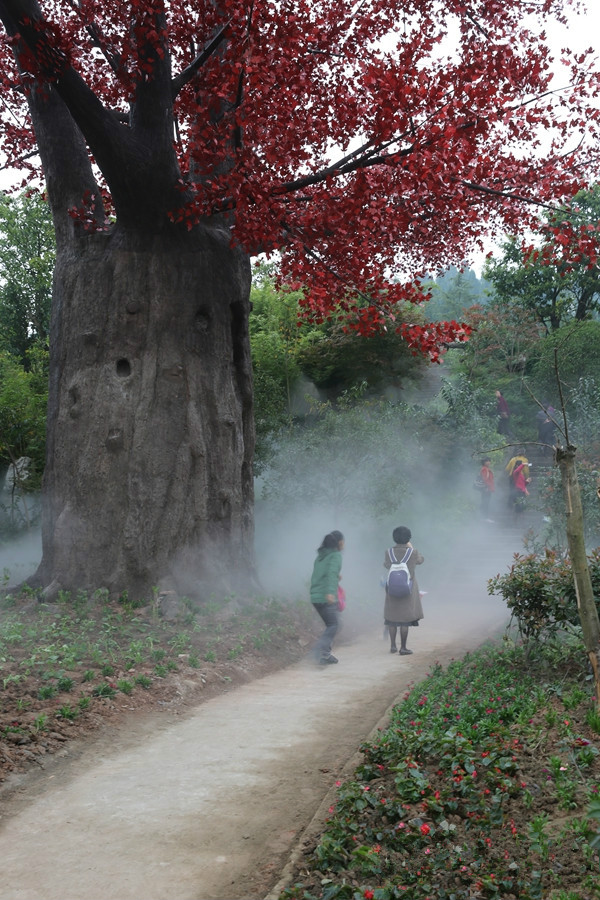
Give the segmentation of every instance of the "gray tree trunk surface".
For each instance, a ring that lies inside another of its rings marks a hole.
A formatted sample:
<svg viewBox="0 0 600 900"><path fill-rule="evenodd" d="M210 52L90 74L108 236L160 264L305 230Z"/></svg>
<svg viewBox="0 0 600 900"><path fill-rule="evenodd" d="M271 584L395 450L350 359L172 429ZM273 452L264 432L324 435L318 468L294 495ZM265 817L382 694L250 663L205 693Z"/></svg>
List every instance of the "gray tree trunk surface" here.
<svg viewBox="0 0 600 900"><path fill-rule="evenodd" d="M140 596L156 587L194 596L215 586L235 588L237 572L252 571L253 537L253 450L252 379L248 332L250 271L247 256L231 247L228 229L198 228L192 233L129 236L118 228L111 234L95 234L65 242L58 250L51 332L51 363L42 561L35 580L54 596L59 589L105 589Z"/></svg>

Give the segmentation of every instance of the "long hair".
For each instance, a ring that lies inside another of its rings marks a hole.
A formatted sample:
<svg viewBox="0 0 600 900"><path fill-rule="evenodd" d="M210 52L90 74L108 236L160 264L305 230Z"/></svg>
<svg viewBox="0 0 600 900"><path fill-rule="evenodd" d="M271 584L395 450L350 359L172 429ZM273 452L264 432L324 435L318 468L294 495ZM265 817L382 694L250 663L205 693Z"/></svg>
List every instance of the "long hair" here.
<svg viewBox="0 0 600 900"><path fill-rule="evenodd" d="M343 534L339 531L332 531L325 536L318 550L327 549L338 549L340 541L344 540Z"/></svg>

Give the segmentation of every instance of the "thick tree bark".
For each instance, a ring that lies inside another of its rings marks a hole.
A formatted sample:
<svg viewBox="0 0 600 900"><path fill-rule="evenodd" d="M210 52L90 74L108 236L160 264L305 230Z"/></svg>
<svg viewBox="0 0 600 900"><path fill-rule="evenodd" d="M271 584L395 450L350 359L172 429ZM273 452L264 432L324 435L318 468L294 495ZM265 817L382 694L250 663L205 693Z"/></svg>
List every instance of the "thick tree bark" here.
<svg viewBox="0 0 600 900"><path fill-rule="evenodd" d="M156 586L195 596L214 587L235 589L252 569L253 438L252 383L248 331L250 271L247 256L231 247L229 231L215 227L152 236L132 235L118 228L111 234L96 234L65 241L59 249L55 280L51 342L52 349L43 530L43 558L35 580L52 596L58 589L101 588L143 596Z"/></svg>
<svg viewBox="0 0 600 900"><path fill-rule="evenodd" d="M55 40L36 0L0 0L0 18L13 41L34 125L56 229L57 249L50 341L51 356L46 467L44 477L43 558L33 582L52 597L60 590L108 588L109 592L145 596L156 586L195 596L214 589L222 591L255 586L253 560L253 448L252 374L248 330L250 268L247 255L231 246L231 232L219 215L186 229L171 222L191 192L184 189L173 142L173 86L165 20L158 6L152 15L135 4L128 15L144 74L137 79L127 124L101 103ZM109 225L90 159L91 153L107 180L118 222ZM31 58L36 60L35 78L30 77Z"/></svg>

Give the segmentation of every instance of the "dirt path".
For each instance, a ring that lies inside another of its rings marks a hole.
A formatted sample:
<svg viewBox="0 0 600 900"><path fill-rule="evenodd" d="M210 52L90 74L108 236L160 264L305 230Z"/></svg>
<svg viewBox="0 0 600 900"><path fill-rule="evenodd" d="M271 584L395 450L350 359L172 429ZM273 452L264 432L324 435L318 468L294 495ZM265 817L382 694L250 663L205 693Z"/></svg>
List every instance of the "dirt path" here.
<svg viewBox="0 0 600 900"><path fill-rule="evenodd" d="M425 622L411 633L414 656L390 655L379 624L339 647L340 664L322 669L307 661L213 699L182 716L167 712L124 724L77 748L71 748L46 771L24 778L20 788L3 806L0 833L0 900L249 900L263 897L278 884L286 864L308 828L323 820L337 778L356 763L356 747L383 721L387 710L411 682L423 678L436 659L445 662L480 644L506 621L506 612L499 600L487 596L480 576L462 590L470 614L457 615L456 606L430 598Z"/></svg>

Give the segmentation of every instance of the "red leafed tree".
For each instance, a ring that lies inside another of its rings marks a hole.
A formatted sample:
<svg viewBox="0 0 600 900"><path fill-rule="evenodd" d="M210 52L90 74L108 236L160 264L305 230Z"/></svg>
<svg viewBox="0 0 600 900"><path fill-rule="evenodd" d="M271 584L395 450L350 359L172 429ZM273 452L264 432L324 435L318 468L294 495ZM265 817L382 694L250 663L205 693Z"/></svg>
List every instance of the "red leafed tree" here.
<svg viewBox="0 0 600 900"><path fill-rule="evenodd" d="M393 321L396 304L422 298L409 287L415 273L458 262L494 227L516 232L529 224L537 205L563 202L594 175L588 149L596 139L597 110L588 100L599 84L585 56L564 61L564 91L550 92L552 64L541 33L543 16L562 13L569 0L312 0L127 0L0 1L0 16L6 33L1 52L3 150L15 166L31 167L39 156L56 227L57 253L51 333L51 368L42 560L35 582L51 594L59 588L106 586L139 594L158 584L185 591L252 570L252 391L247 324L251 253L282 249L284 277L305 289L306 314L322 318L337 304L347 311L349 326L367 332ZM410 346L435 358L443 343L465 335L456 322L432 327L405 327Z"/></svg>

